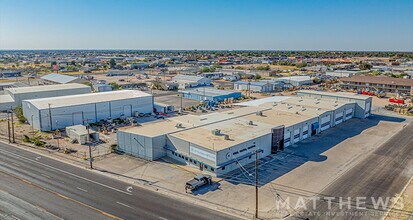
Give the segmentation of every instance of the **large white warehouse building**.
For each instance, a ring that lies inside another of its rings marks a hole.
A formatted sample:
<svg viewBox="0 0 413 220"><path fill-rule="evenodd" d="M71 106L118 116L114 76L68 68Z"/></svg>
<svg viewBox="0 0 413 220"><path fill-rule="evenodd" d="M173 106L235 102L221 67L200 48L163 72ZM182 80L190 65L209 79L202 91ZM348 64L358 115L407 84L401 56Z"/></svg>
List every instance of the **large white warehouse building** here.
<svg viewBox="0 0 413 220"><path fill-rule="evenodd" d="M124 90L102 93L95 93L67 96L48 98L28 100L24 100L22 106L24 115L36 130L47 131L64 128L68 126L91 123L110 118L114 119L123 116L128 117L132 116L135 112L144 113L152 113L154 108L153 103L153 96L144 92L135 90Z"/></svg>
<svg viewBox="0 0 413 220"><path fill-rule="evenodd" d="M261 103L257 106L249 106L229 111L198 116L189 115L172 118L158 122L144 124L138 127L132 127L121 129L117 132L118 149L126 153L149 160L154 160L166 156L170 157L216 175L222 175L239 168L239 164L244 165L254 161L254 154L258 149L260 158L264 157L290 146L350 119L356 116L357 103L349 97L357 95L345 94L348 96L346 100L333 100L329 98L311 97L305 96L287 97L274 101ZM369 114L364 114L359 118L363 118L370 114L370 109L364 109ZM361 97L367 102L371 103L371 97ZM332 98L335 93L329 93Z"/></svg>
<svg viewBox="0 0 413 220"><path fill-rule="evenodd" d="M0 110L8 110L12 107L20 106L23 100L53 97L72 95L91 93L91 87L83 84L73 83L68 84L58 85L51 85L37 86L27 87L5 88L5 94L0 96L1 101L0 102Z"/></svg>

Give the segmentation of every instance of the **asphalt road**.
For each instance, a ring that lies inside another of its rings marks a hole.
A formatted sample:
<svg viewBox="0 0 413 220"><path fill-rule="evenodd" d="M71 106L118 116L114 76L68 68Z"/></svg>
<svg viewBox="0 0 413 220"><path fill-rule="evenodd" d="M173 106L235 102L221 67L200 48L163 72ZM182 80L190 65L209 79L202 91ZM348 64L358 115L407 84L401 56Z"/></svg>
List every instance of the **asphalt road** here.
<svg viewBox="0 0 413 220"><path fill-rule="evenodd" d="M57 161L37 154L0 143L0 219L77 219L159 219L163 220L176 219L234 219L233 217L205 208L173 199L151 191L136 187L132 187L124 182Z"/></svg>
<svg viewBox="0 0 413 220"><path fill-rule="evenodd" d="M319 197L324 200L316 203L316 210L312 209L312 202L307 205L308 211L303 214L294 216L300 218L307 217L310 219L381 219L390 205L390 198L401 192L410 179L413 175L413 123L411 123L383 144L364 160L355 166L335 181L320 193ZM403 220L412 212L406 212L399 208L389 214L401 216ZM385 202L389 199L389 206L377 205L380 198ZM357 197L359 197L359 208L357 208ZM340 196L342 199L340 208ZM326 198L328 197L334 197L334 199ZM347 204L350 200L350 206ZM359 209L364 207L367 209Z"/></svg>

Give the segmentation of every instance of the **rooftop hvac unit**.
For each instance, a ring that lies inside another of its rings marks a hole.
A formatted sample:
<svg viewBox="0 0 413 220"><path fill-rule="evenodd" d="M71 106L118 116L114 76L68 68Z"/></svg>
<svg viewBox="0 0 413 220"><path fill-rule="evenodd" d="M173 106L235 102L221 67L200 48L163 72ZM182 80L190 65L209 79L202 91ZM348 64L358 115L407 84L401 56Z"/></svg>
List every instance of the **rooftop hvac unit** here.
<svg viewBox="0 0 413 220"><path fill-rule="evenodd" d="M229 135L224 135L224 140L229 140Z"/></svg>
<svg viewBox="0 0 413 220"><path fill-rule="evenodd" d="M257 113L256 111L256 115L261 116L263 115L262 111L258 111Z"/></svg>
<svg viewBox="0 0 413 220"><path fill-rule="evenodd" d="M177 128L182 128L182 123L178 123L174 126Z"/></svg>
<svg viewBox="0 0 413 220"><path fill-rule="evenodd" d="M306 109L307 108L303 108L302 111L305 111Z"/></svg>
<svg viewBox="0 0 413 220"><path fill-rule="evenodd" d="M248 125L253 125L253 121L248 121Z"/></svg>
<svg viewBox="0 0 413 220"><path fill-rule="evenodd" d="M220 135L221 133L222 132L218 129L214 129L213 131L212 129L212 134L216 135Z"/></svg>

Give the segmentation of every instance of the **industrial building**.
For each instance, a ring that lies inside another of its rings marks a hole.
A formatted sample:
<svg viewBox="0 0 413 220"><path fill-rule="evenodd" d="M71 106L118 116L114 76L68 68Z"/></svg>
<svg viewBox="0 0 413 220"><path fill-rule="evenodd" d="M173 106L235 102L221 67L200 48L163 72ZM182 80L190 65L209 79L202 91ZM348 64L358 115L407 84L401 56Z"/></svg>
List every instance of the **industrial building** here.
<svg viewBox="0 0 413 220"><path fill-rule="evenodd" d="M203 87L201 88L191 89L183 91L182 92L184 98L195 99L195 100L204 101L208 100L209 101L214 101L219 102L223 101L227 99L236 99L241 97L242 96L241 92L234 91L228 90L221 90L215 89L212 87Z"/></svg>
<svg viewBox="0 0 413 220"><path fill-rule="evenodd" d="M201 86L208 86L212 85L212 80L208 78L204 77L197 76L193 75L178 75L174 77L173 76L172 81L179 84L179 88L183 89L188 88L196 87Z"/></svg>
<svg viewBox="0 0 413 220"><path fill-rule="evenodd" d="M308 97L312 98L329 100L336 101L341 101L343 102L348 101L354 103L355 103L354 115L358 118L364 118L370 116L371 112L372 104L372 97L350 93L340 92L332 93L324 92L309 90L301 90L297 91L297 96Z"/></svg>
<svg viewBox="0 0 413 220"><path fill-rule="evenodd" d="M340 78L341 83L341 87L345 89L364 90L375 91L379 91L391 93L404 93L409 95L413 94L413 79L409 79L397 78L381 76L368 76L361 75L357 76L353 76L348 78Z"/></svg>
<svg viewBox="0 0 413 220"><path fill-rule="evenodd" d="M55 73L52 73L41 77L41 83L44 85L67 84L70 83L87 83L88 81L84 79L80 79L82 78L67 75Z"/></svg>
<svg viewBox="0 0 413 220"><path fill-rule="evenodd" d="M287 77L283 77L277 78L272 79L272 81L277 82L282 82L283 84L282 86L284 90L284 88L299 87L305 85L309 85L313 83L313 81L310 76L291 76Z"/></svg>
<svg viewBox="0 0 413 220"><path fill-rule="evenodd" d="M99 141L99 133L96 131L92 129L89 129L89 132L86 126L82 125L75 125L73 126L66 127L66 135L72 140L76 140L78 143L83 145L88 143L92 141L92 140L96 142Z"/></svg>
<svg viewBox="0 0 413 220"><path fill-rule="evenodd" d="M199 116L188 115L171 118L152 123L147 123L140 126L119 129L117 133L118 149L128 154L149 160L155 160L162 157L167 156L218 176L223 175L255 160L254 154L258 150L260 159L265 157L328 129L354 117L358 117L356 103L357 98L351 99L354 94L339 94L334 101L335 93L326 93L322 96L312 97L304 91L295 97L282 97L282 99L269 99L260 103L255 102L258 106L250 106L224 112L213 113ZM370 114L370 108L364 110L369 114L364 114L359 118L363 118ZM371 101L371 97L363 97L366 103Z"/></svg>
<svg viewBox="0 0 413 220"><path fill-rule="evenodd" d="M152 113L154 108L153 96L144 92L135 90L123 90L101 93L95 93L57 97L37 99L28 100L24 100L22 104L24 116L27 118L29 123L36 129L43 131L47 131L65 128L69 126L97 122L101 120L112 119L123 117L129 117L138 113Z"/></svg>
<svg viewBox="0 0 413 220"><path fill-rule="evenodd" d="M237 81L235 82L234 83L234 88L235 90L244 91L263 92L270 92L274 91L274 86L270 83L266 81L253 82L243 81Z"/></svg>
<svg viewBox="0 0 413 220"><path fill-rule="evenodd" d="M5 95L0 95L0 111L8 110L17 106L21 105L23 100L43 98L64 96L82 94L91 93L91 87L83 84L71 83L72 84L54 85L48 85L27 87L23 87L5 88Z"/></svg>

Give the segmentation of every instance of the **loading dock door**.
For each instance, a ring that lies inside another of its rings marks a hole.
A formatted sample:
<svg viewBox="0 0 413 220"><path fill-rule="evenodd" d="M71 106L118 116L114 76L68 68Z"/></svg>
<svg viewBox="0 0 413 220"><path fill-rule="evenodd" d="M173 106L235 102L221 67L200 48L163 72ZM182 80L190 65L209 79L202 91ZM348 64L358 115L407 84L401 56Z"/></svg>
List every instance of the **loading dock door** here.
<svg viewBox="0 0 413 220"><path fill-rule="evenodd" d="M319 130L323 131L328 129L329 127L330 129L330 124L331 120L330 119L330 115L328 115L322 118L321 119L321 129Z"/></svg>
<svg viewBox="0 0 413 220"><path fill-rule="evenodd" d="M317 122L316 122L312 124L311 127L311 136L313 136L317 134L317 131L319 127L319 123Z"/></svg>
<svg viewBox="0 0 413 220"><path fill-rule="evenodd" d="M345 120L348 120L352 118L353 116L353 108L348 109L346 111Z"/></svg>
<svg viewBox="0 0 413 220"><path fill-rule="evenodd" d="M300 129L298 128L299 129L295 129L294 132L294 143L296 143L300 141Z"/></svg>
<svg viewBox="0 0 413 220"><path fill-rule="evenodd" d="M84 112L74 112L76 113L72 113L72 125L82 125L84 124L83 113Z"/></svg>
<svg viewBox="0 0 413 220"><path fill-rule="evenodd" d="M309 133L308 125L306 125L302 128L303 130L302 140L303 139L309 138L308 137L308 131Z"/></svg>
<svg viewBox="0 0 413 220"><path fill-rule="evenodd" d="M124 105L123 108L123 113L125 117L131 117L132 115L132 106L130 105Z"/></svg>
<svg viewBox="0 0 413 220"><path fill-rule="evenodd" d="M336 125L342 123L343 122L343 118L344 112L339 112L341 113L337 113L335 117L335 123Z"/></svg>
<svg viewBox="0 0 413 220"><path fill-rule="evenodd" d="M277 152L277 150L284 150L284 126L279 126L281 127L273 128L272 131L272 140L271 153L273 154Z"/></svg>
<svg viewBox="0 0 413 220"><path fill-rule="evenodd" d="M288 131L284 133L284 147L288 147L291 143L291 133Z"/></svg>

